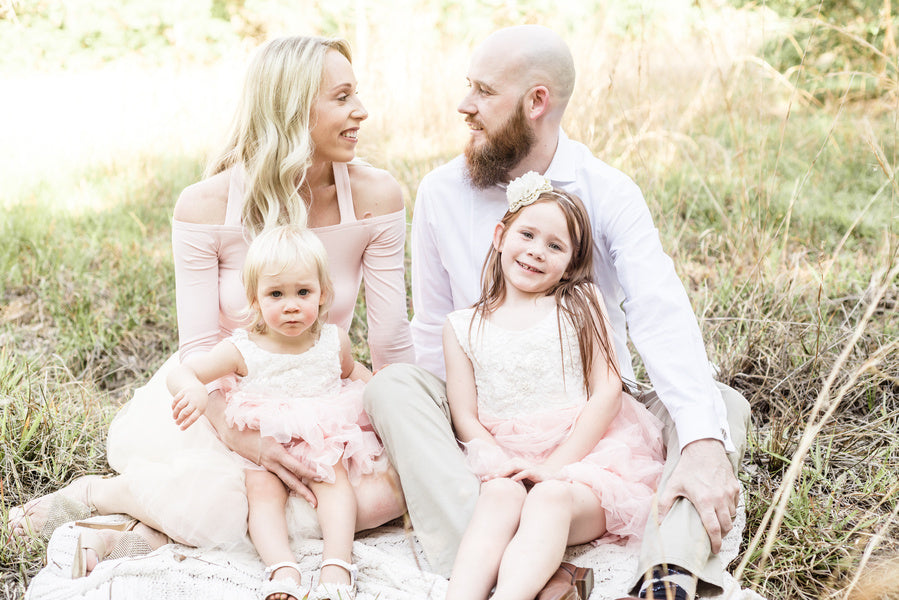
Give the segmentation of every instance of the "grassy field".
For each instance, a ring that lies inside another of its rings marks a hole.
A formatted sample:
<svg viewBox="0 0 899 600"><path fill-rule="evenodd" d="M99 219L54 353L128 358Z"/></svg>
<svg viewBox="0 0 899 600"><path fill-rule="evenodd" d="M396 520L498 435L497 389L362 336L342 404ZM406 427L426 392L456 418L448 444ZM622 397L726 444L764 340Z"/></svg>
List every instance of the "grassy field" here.
<svg viewBox="0 0 899 600"><path fill-rule="evenodd" d="M597 155L633 176L643 190L663 239L686 285L721 380L742 391L752 404L753 424L742 472L748 515L742 558L730 567L745 585L770 598L860 598L854 579L873 571L867 590L886 579L871 567L899 553L899 250L899 143L899 100L894 25L888 1L879 23L885 41L864 44L843 24L810 14L788 18L754 7L737 10L720 3L622 2L616 12L589 1L565 10L538 2L474 2L468 12L459 3L407 2L393 12L379 3L338 2L348 18L317 14L316 30L347 36L354 45L361 94L371 115L360 135L360 156L396 175L412 209L416 186L424 173L459 152L467 133L454 107L464 94L466 61L473 44L498 25L541 22L567 35L578 66L578 84L564 124L569 136L589 145ZM302 16L243 12L243 42L210 57L192 54L190 60L160 50L152 61L139 51L73 63L51 55L39 68L6 59L0 101L0 342L0 526L9 507L58 487L80 474L108 471L104 455L105 427L117 409L176 347L169 216L180 189L201 177L204 160L224 130L249 47L278 29L303 33ZM0 544L0 586L4 598L18 598L42 564L41 542ZM786 50L797 51L803 62L788 68L776 61ZM365 359L363 322L352 330L359 357Z"/></svg>

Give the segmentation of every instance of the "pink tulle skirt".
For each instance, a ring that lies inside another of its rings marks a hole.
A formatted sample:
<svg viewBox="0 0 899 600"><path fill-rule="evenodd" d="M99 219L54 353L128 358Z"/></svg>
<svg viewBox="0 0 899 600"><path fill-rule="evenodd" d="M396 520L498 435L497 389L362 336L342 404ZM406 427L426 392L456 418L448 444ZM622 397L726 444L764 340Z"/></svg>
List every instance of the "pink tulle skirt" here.
<svg viewBox="0 0 899 600"><path fill-rule="evenodd" d="M344 380L338 393L328 397L299 398L267 397L242 391L236 388L236 378L223 381L223 389L228 399L225 415L228 424L242 430L248 428L258 430L264 436L272 437L284 445L288 452L316 471L316 480L333 483L335 479L334 466L341 460L351 483L356 484L361 477L388 468L382 445L375 433L362 406L363 382Z"/></svg>
<svg viewBox="0 0 899 600"><path fill-rule="evenodd" d="M664 447L661 435L661 422L640 403L625 393L620 411L598 444L581 461L565 466L559 475L561 479L584 484L591 488L600 500L605 513L608 535L602 541L612 541L626 537L629 544L636 544L642 536L650 511L651 505L664 465ZM514 419L498 419L481 413L478 418L499 443L500 449L480 439L464 445L469 467L479 476L495 472L512 456L522 457L535 463L543 462L570 434L584 406L575 406L564 409L540 412Z"/></svg>

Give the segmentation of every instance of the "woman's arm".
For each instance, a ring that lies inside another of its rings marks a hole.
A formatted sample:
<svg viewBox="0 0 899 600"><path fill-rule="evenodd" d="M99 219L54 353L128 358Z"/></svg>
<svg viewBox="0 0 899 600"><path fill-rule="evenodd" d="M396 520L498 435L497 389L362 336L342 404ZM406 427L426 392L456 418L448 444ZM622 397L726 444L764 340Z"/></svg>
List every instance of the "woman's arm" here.
<svg viewBox="0 0 899 600"><path fill-rule="evenodd" d="M405 280L405 249L406 229L405 214L401 188L394 178L385 171L362 165L350 165L350 173L357 218L377 218L378 222L372 222L373 234L362 255L362 270L365 289L369 346L373 368L377 370L390 363L413 363L415 359L408 319Z"/></svg>
<svg viewBox="0 0 899 600"><path fill-rule="evenodd" d="M493 445L497 445L493 436L480 422L478 418L476 383L471 362L463 350L448 319L444 326L443 341L447 375L446 386L447 399L449 404L452 422L457 438L464 442L469 442L475 439L481 439Z"/></svg>
<svg viewBox="0 0 899 600"><path fill-rule="evenodd" d="M180 352L182 360L197 352L210 350L220 339L219 254L220 244L209 226L224 224L231 173L229 169L183 190L174 210L173 239ZM292 456L274 438L262 438L258 431L247 429L242 431L229 427L225 420L225 397L218 389L211 389L204 414L226 446L277 475L289 488L315 506L315 497L302 482L302 478L310 478L315 474Z"/></svg>
<svg viewBox="0 0 899 600"><path fill-rule="evenodd" d="M362 365L353 360L351 343L346 332L337 327L340 345L340 352L341 378L367 383L372 377L372 373Z"/></svg>

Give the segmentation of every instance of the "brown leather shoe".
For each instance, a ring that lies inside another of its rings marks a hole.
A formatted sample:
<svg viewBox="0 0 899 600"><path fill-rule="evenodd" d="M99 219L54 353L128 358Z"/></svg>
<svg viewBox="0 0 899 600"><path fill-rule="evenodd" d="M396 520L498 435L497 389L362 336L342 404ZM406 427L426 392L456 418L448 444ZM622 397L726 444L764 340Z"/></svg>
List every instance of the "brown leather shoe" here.
<svg viewBox="0 0 899 600"><path fill-rule="evenodd" d="M535 600L587 600L594 586L593 568L584 568L568 563L562 563L538 595Z"/></svg>

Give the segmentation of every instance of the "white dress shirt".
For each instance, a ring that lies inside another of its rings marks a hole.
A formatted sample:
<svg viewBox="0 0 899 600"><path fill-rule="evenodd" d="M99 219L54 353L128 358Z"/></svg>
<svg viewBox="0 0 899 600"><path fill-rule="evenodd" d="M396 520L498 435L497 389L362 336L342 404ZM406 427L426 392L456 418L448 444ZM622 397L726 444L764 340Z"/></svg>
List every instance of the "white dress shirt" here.
<svg viewBox="0 0 899 600"><path fill-rule="evenodd" d="M570 139L561 130L554 158L544 174L554 185L578 196L584 202L594 228L594 273L609 313L622 378L634 381L632 359L626 343L628 332L654 387L676 425L681 448L697 439L714 438L723 442L727 451L733 451L724 405L714 381L696 318L669 256L664 251L641 191L629 177L593 156L587 147ZM508 208L504 188L498 185L482 191L472 187L467 180L464 155L426 174L418 189L412 224L412 288L414 315L411 326L418 365L445 379L441 331L448 312L471 306L480 296L480 277L495 227Z"/></svg>

